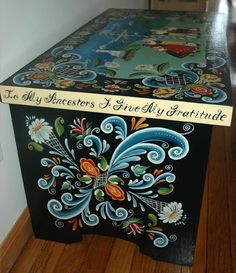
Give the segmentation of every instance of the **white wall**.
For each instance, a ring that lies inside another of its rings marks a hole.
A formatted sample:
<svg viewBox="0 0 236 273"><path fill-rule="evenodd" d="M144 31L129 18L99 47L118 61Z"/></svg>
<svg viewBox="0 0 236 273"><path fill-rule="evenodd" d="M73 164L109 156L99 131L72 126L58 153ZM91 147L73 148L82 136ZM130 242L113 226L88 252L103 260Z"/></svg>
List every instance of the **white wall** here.
<svg viewBox="0 0 236 273"><path fill-rule="evenodd" d="M54 0L0 0L0 83L4 80L40 54L88 21L106 9L111 7L120 8L147 8L147 0L91 0ZM13 130L8 105L0 104L0 144L2 149L3 159L0 163L0 243L2 242L21 213L26 206L26 202L15 143L13 134ZM1 159L1 150L0 152L0 161Z"/></svg>

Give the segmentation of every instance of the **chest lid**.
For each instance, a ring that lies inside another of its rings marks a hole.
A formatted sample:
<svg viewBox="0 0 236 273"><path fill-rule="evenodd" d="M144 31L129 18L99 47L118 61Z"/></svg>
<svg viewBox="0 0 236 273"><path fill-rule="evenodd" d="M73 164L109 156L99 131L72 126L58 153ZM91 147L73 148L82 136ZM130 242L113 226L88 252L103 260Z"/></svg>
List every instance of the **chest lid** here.
<svg viewBox="0 0 236 273"><path fill-rule="evenodd" d="M94 112L100 112L111 114L148 117L150 118L229 126L232 118L231 91L226 42L224 14L191 13L120 9L109 9L73 33L27 65L0 85L1 100L5 103Z"/></svg>

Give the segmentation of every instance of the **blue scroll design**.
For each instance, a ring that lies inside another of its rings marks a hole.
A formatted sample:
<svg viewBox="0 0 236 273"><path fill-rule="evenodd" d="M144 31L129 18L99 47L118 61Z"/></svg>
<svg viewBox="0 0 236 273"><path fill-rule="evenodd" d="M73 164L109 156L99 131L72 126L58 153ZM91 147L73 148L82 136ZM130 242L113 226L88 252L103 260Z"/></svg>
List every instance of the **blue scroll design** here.
<svg viewBox="0 0 236 273"><path fill-rule="evenodd" d="M141 220L133 217L134 211L128 209L123 201L127 201L134 208L143 212L152 210L155 215L151 218L159 217L169 224L181 222L184 217L181 203L173 202L169 203L158 200L160 195L170 194L174 189L173 185L177 177L173 172L173 166L168 163L162 171L157 173L153 172L153 168L157 168L167 160L175 161L183 159L189 153L189 145L186 135L194 132L194 125L185 123L182 134L164 127L148 127L129 131L129 125L122 117L116 116L106 117L99 126L87 131L91 123L86 123L85 118L80 121L78 118L74 121L72 137L76 137L76 126L78 126L77 134L87 132L84 138L77 137L76 150L70 148L69 139L65 138L63 145L48 123L43 119L32 120L31 126L28 122L30 136L37 140L37 131L33 128L40 122L42 131L45 130L44 139L40 138L42 145L48 146L51 157L43 157L40 164L47 170L47 174L38 179L38 185L42 190L46 190L54 196L47 202L47 208L50 214L57 219L55 225L63 227L62 221L71 223L79 219L87 226L97 226L103 220L114 222L116 227L123 226L124 230L130 234L151 233L155 247L165 247L169 242L167 236L162 232L145 227ZM165 218L165 213L172 209L176 209L176 219ZM78 162L76 153L84 150L87 157L80 156ZM117 144L114 149L114 140Z"/></svg>
<svg viewBox="0 0 236 273"><path fill-rule="evenodd" d="M163 148L156 144L150 142L163 142L161 143L169 142L173 143L175 146L168 150L168 154L171 159L176 160L180 159L186 156L189 150L189 146L187 141L185 137L180 134L168 129L164 128L159 128L147 128L132 134L123 140L117 147L114 151L110 161L109 168L109 172L119 169L123 169L129 167L129 162L140 161L143 154L147 154L147 158L151 163L155 164L159 164L163 162L165 158L165 152ZM103 121L101 125L101 129L106 133L110 133L115 124L119 117L109 117ZM117 137L121 137L121 130L124 131L122 126L116 126Z"/></svg>

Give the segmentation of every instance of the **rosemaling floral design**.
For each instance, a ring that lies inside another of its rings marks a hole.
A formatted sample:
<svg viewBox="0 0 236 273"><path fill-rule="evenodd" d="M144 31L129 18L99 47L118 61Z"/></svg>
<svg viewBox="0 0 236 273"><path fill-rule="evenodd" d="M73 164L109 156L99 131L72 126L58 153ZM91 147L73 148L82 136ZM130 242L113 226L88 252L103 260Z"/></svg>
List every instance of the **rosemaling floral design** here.
<svg viewBox="0 0 236 273"><path fill-rule="evenodd" d="M44 55L39 62L35 61L29 69L15 75L13 81L15 85L26 86L34 85L46 88L56 88L60 90L89 92L107 94L123 94L131 96L147 96L155 98L203 102L213 104L221 103L227 100L225 81L226 61L223 52L217 52L208 47L205 33L209 30L195 15L177 16L168 14L168 20L163 22L161 13L149 15L147 11L132 13L126 12L114 13L108 13L100 20L96 20L77 31Z"/></svg>
<svg viewBox="0 0 236 273"><path fill-rule="evenodd" d="M73 231L86 225L92 227L99 225L101 221L111 222L112 226L120 229L129 236L148 236L156 247L164 247L178 239L176 235L165 233L165 226L185 224L187 218L182 203L177 201L163 202L165 196L170 195L174 190L174 183L176 179L173 166L168 164L163 167L163 162L169 159L177 161L182 159L189 153L189 146L186 136L194 130L194 126L188 123L183 133L161 127L150 127L145 118L132 118L130 125L122 117L116 116L104 118L99 127L95 127L85 118L74 118L68 128L71 139L76 140L76 145L72 150L69 138L63 138L65 120L59 116L54 123L54 127L42 118L30 117L26 118L30 139L29 148L40 152L46 146L49 150L49 156L41 159L41 164L45 169L45 173L38 180L38 186L43 190L47 190L51 196L47 204L48 212L56 219L55 224L62 228L65 224L70 225ZM114 138L117 143L116 147L109 144L109 138ZM86 156L77 157L83 151ZM140 213L146 216L141 219Z"/></svg>

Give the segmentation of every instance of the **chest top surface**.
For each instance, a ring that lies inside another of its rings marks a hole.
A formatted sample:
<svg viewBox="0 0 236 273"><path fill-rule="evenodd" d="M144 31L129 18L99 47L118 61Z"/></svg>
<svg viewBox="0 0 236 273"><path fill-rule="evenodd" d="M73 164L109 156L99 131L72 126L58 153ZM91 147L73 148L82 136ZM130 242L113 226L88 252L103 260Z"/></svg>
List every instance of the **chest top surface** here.
<svg viewBox="0 0 236 273"><path fill-rule="evenodd" d="M114 107L122 114L132 114L139 115L146 114L160 118L184 121L188 120L200 123L224 125L230 124L232 114L231 99L231 90L225 39L224 16L219 14L163 12L142 10L116 9L109 9L73 33L27 65L4 82L0 87L2 101L8 103L59 108L75 109L77 107L83 107L79 110L91 111L97 100L97 111L101 110L116 111ZM158 109L164 109L165 115L157 116Z"/></svg>

